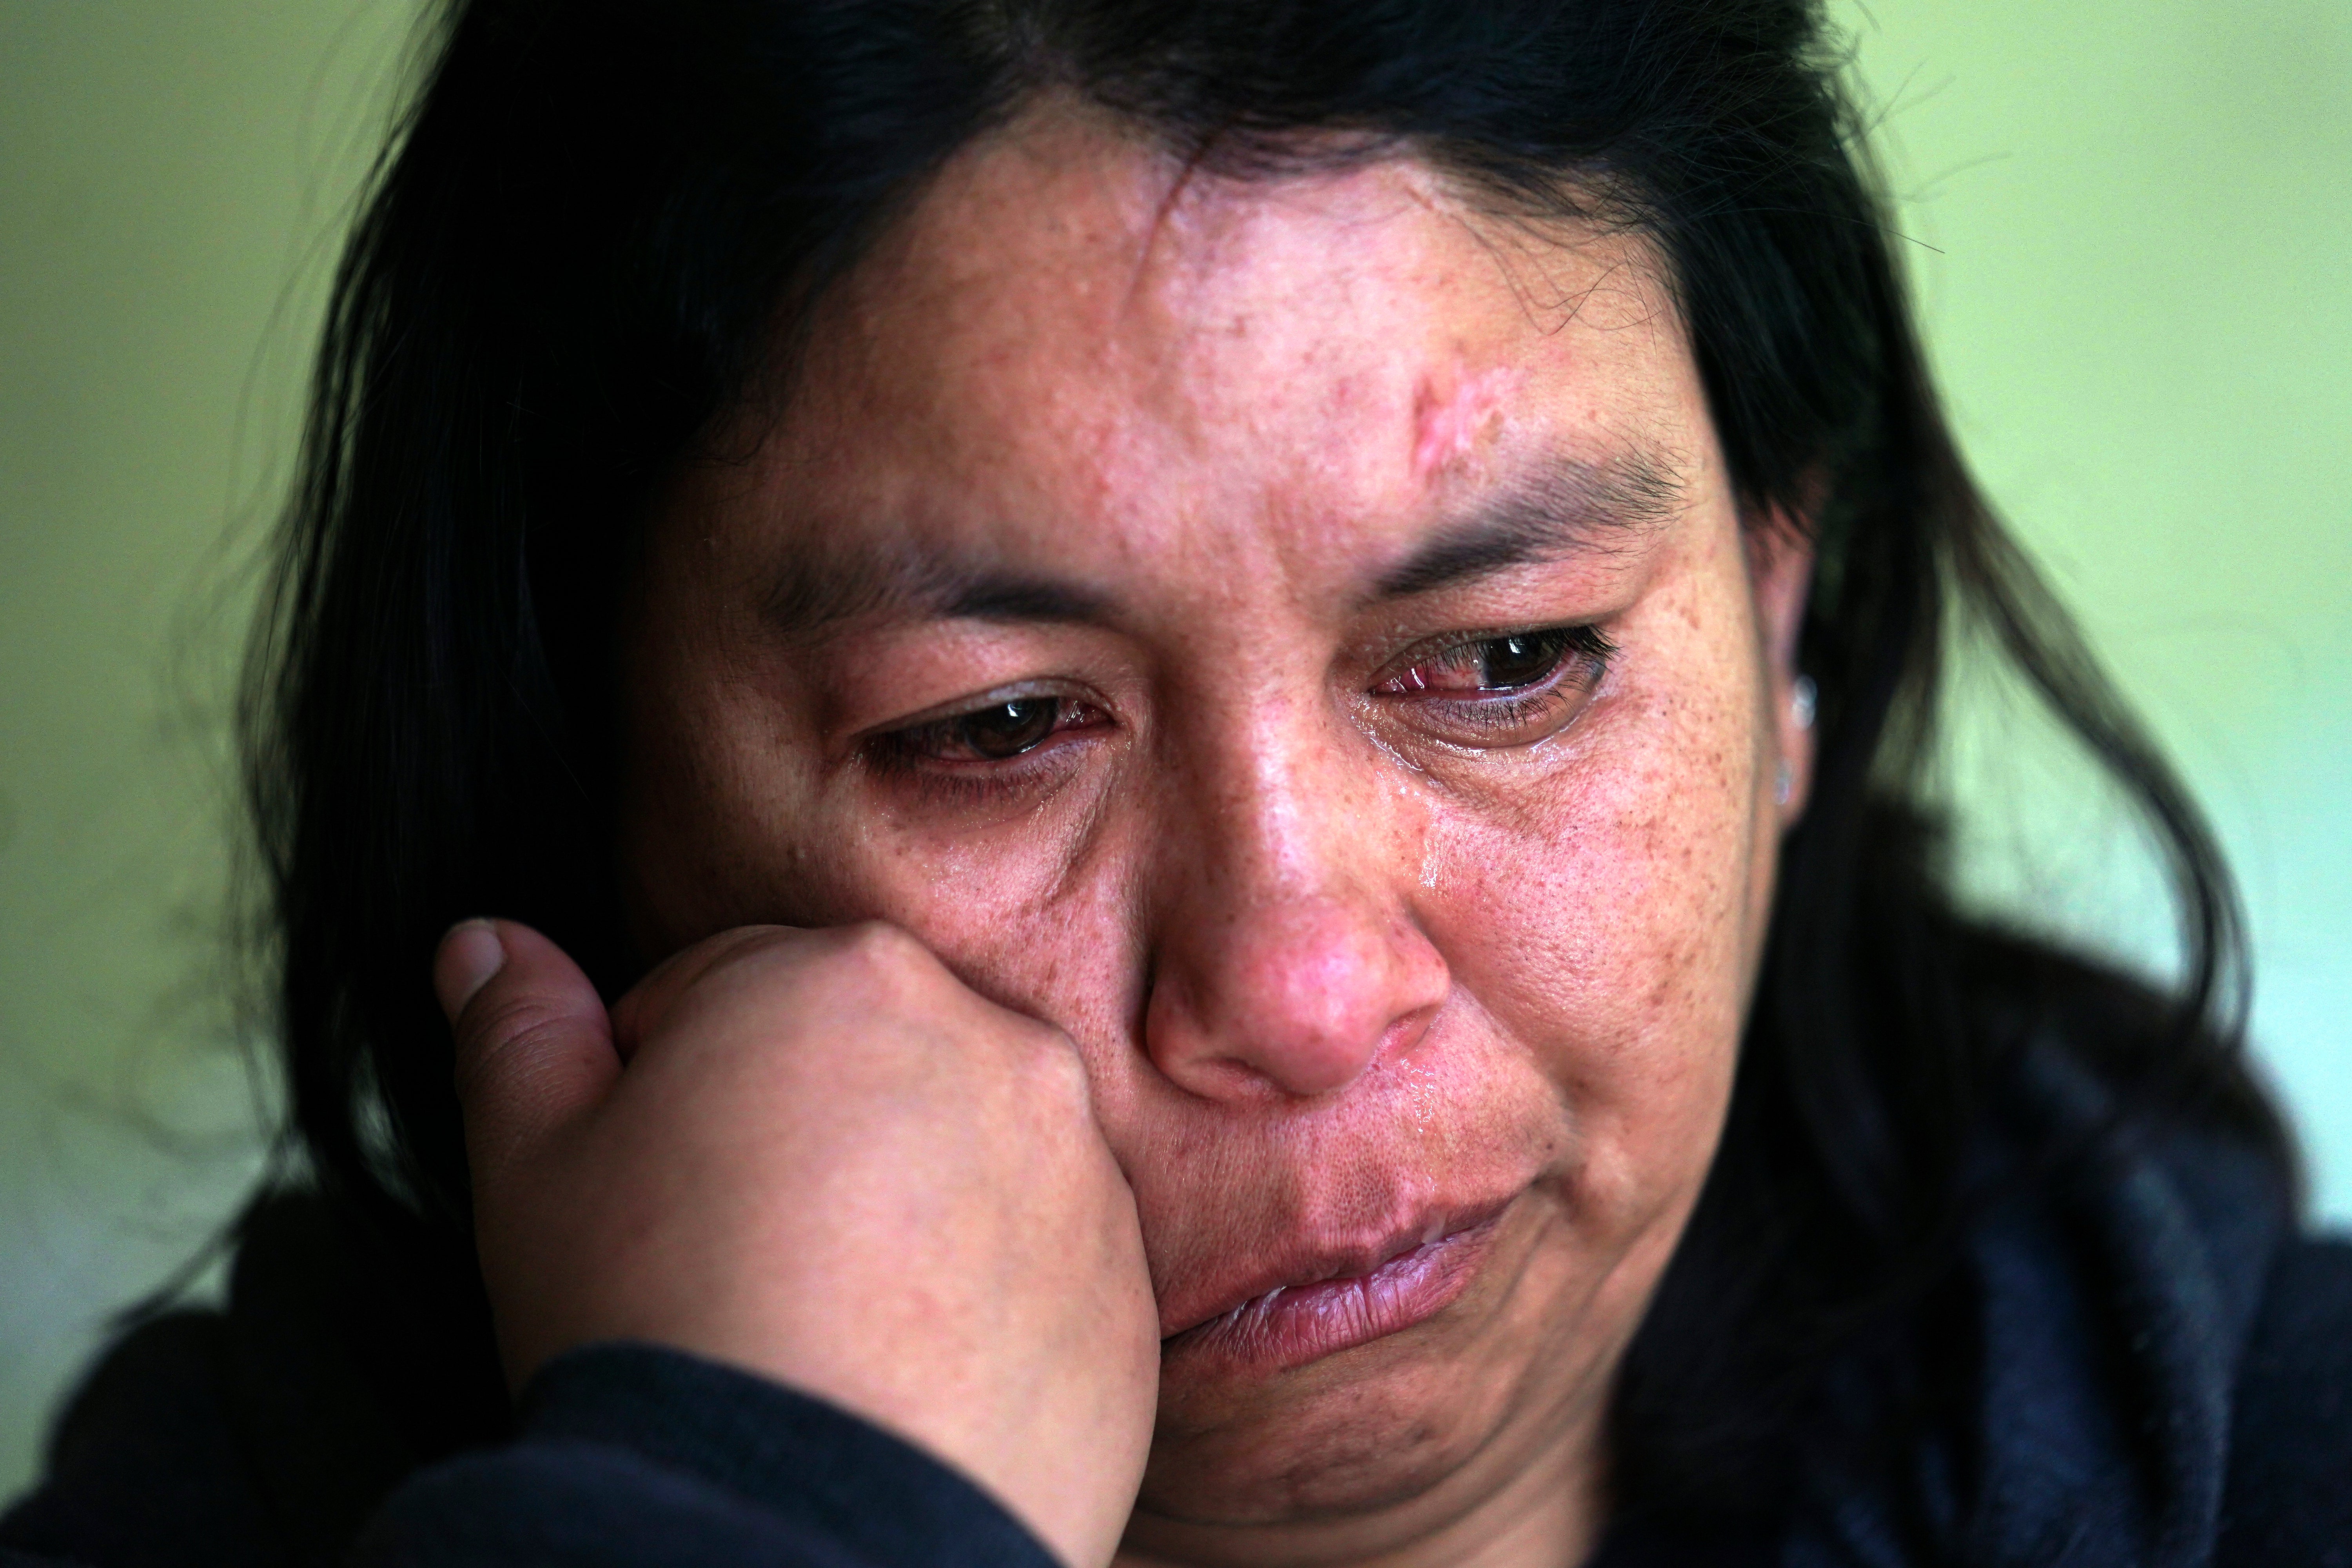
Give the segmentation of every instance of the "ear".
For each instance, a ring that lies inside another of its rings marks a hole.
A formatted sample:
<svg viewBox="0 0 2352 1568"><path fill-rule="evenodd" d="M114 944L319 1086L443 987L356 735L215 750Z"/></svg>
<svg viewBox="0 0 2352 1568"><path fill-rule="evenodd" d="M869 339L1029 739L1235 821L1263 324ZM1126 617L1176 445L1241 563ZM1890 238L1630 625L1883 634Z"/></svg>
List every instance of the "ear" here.
<svg viewBox="0 0 2352 1568"><path fill-rule="evenodd" d="M1809 794L1815 754L1812 688L1797 666L1797 650L1816 563L1811 521L1777 510L1748 523L1744 535L1768 721L1766 731L1773 753L1766 759L1768 784L1783 828L1800 818Z"/></svg>

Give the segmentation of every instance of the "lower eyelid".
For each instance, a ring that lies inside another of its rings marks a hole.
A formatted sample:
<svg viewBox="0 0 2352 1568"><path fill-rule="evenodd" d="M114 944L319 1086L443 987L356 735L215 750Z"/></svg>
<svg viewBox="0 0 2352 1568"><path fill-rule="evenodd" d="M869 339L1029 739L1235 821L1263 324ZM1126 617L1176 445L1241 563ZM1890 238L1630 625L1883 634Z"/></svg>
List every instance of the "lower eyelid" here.
<svg viewBox="0 0 2352 1568"><path fill-rule="evenodd" d="M872 771L892 785L929 798L940 805L980 805L1050 786L1069 771L1069 761L1055 755L1066 748L1043 748L1003 762L940 759L904 753L877 757Z"/></svg>
<svg viewBox="0 0 2352 1568"><path fill-rule="evenodd" d="M1454 716L1472 724L1491 728L1500 728L1531 718L1537 710L1558 704L1564 698L1556 685L1534 691L1525 691L1506 697L1490 698L1481 701L1465 701L1444 704L1454 710Z"/></svg>
<svg viewBox="0 0 2352 1568"><path fill-rule="evenodd" d="M1572 704L1581 710L1582 700L1591 697L1608 669L1608 658L1578 652L1566 658L1541 685L1483 697L1443 695L1427 692L1405 694L1398 700L1412 701L1434 722L1493 733L1549 720L1552 710Z"/></svg>

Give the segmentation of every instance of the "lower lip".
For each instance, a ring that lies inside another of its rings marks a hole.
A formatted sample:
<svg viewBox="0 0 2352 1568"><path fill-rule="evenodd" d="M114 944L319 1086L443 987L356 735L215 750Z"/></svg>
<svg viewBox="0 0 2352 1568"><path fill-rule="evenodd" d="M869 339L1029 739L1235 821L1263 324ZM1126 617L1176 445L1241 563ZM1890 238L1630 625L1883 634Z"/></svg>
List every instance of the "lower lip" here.
<svg viewBox="0 0 2352 1568"><path fill-rule="evenodd" d="M1162 1347L1165 1359L1206 1360L1242 1369L1283 1370L1398 1332L1444 1311L1466 1289L1491 1244L1498 1221L1492 1220L1400 1254L1367 1275L1282 1288L1171 1338Z"/></svg>

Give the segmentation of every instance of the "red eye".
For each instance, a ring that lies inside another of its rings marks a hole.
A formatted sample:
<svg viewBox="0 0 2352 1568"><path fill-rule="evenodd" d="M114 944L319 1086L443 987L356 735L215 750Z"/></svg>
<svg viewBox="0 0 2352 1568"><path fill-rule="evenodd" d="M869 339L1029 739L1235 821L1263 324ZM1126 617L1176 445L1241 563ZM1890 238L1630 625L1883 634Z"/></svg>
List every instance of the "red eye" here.
<svg viewBox="0 0 2352 1568"><path fill-rule="evenodd" d="M1580 715L1597 689L1616 648L1596 628L1585 626L1463 636L1401 657L1402 669L1373 688L1372 696L1391 700L1385 710L1432 740L1480 750L1519 748L1554 735Z"/></svg>
<svg viewBox="0 0 2352 1568"><path fill-rule="evenodd" d="M1605 656L1606 646L1591 628L1572 627L1512 633L1460 642L1420 659L1377 689L1387 695L1416 692L1505 694L1544 684L1573 655L1583 654L1596 664Z"/></svg>

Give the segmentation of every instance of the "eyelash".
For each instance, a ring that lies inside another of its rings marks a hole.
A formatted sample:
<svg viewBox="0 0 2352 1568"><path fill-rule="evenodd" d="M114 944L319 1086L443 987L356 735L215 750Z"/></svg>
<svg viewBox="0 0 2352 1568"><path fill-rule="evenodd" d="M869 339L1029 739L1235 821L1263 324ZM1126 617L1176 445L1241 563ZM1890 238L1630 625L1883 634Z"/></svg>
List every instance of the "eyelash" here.
<svg viewBox="0 0 2352 1568"><path fill-rule="evenodd" d="M1595 626L1585 624L1520 628L1509 627L1457 634L1409 653L1415 667L1465 650L1512 638L1561 637L1565 644L1565 651L1587 661L1596 679L1620 649Z"/></svg>

